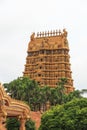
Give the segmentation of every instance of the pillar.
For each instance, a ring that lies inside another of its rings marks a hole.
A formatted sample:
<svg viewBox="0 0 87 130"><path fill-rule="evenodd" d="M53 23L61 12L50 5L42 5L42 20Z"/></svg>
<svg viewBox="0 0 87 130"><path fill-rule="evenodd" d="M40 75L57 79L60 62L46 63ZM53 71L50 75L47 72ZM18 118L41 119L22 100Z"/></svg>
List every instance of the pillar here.
<svg viewBox="0 0 87 130"><path fill-rule="evenodd" d="M3 115L4 114L0 112L0 130L7 130L5 126L6 126L6 117L7 116Z"/></svg>
<svg viewBox="0 0 87 130"><path fill-rule="evenodd" d="M25 126L26 120L26 118L22 118L24 117L20 118L20 130L26 130Z"/></svg>
<svg viewBox="0 0 87 130"><path fill-rule="evenodd" d="M5 125L6 127L6 120L7 114L6 109L5 109L3 100L0 100L0 130L6 130Z"/></svg>

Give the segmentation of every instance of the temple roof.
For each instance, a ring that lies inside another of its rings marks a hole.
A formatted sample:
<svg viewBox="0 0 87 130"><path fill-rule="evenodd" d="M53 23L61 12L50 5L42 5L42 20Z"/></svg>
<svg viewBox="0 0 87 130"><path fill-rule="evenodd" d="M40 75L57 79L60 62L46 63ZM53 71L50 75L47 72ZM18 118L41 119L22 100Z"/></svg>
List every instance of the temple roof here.
<svg viewBox="0 0 87 130"><path fill-rule="evenodd" d="M37 33L36 37L34 32L30 37L30 41L31 40L29 43L28 52L33 51L37 51L43 49L51 49L49 50L53 49L57 49L64 48L70 49L68 47L67 32L64 28L63 31L58 30L54 31L50 31Z"/></svg>

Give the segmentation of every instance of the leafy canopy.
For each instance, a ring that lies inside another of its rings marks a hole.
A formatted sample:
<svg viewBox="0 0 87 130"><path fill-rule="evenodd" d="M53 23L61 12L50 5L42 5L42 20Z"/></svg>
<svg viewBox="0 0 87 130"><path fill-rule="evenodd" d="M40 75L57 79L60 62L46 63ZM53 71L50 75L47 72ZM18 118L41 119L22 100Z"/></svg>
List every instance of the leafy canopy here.
<svg viewBox="0 0 87 130"><path fill-rule="evenodd" d="M87 98L83 98L79 99L74 99L71 101L65 104L56 106L52 108L52 109L48 111L44 114L43 115L41 121L41 125L39 130L86 130L87 128Z"/></svg>

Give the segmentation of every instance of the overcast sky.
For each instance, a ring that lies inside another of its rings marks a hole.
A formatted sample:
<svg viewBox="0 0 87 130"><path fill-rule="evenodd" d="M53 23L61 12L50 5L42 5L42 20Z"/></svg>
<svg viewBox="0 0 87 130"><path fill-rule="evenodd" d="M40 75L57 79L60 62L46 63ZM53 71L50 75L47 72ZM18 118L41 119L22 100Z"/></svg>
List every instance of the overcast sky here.
<svg viewBox="0 0 87 130"><path fill-rule="evenodd" d="M27 51L28 43L29 42L31 33L34 32L47 31L66 28L68 32L68 39L69 43L70 51L69 53L71 58L70 59L72 74L72 76L74 80L74 85L76 89L86 89L87 87L87 0L0 0L0 82L4 83L9 82L15 79L20 76L22 76L22 72L24 71L24 65L26 62Z"/></svg>

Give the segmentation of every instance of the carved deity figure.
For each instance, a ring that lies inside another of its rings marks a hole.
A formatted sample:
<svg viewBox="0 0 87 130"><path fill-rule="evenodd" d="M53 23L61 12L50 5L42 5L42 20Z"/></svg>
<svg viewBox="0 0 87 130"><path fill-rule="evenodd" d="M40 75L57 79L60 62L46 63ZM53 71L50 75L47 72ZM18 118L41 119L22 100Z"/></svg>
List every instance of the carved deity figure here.
<svg viewBox="0 0 87 130"><path fill-rule="evenodd" d="M66 37L67 37L67 33L66 29L63 29L63 36Z"/></svg>
<svg viewBox="0 0 87 130"><path fill-rule="evenodd" d="M63 42L64 46L68 47L68 42L67 37L67 33L66 29L63 29L63 33L62 34L63 38Z"/></svg>
<svg viewBox="0 0 87 130"><path fill-rule="evenodd" d="M31 41L33 41L35 37L35 33L31 33L33 34L30 36Z"/></svg>

